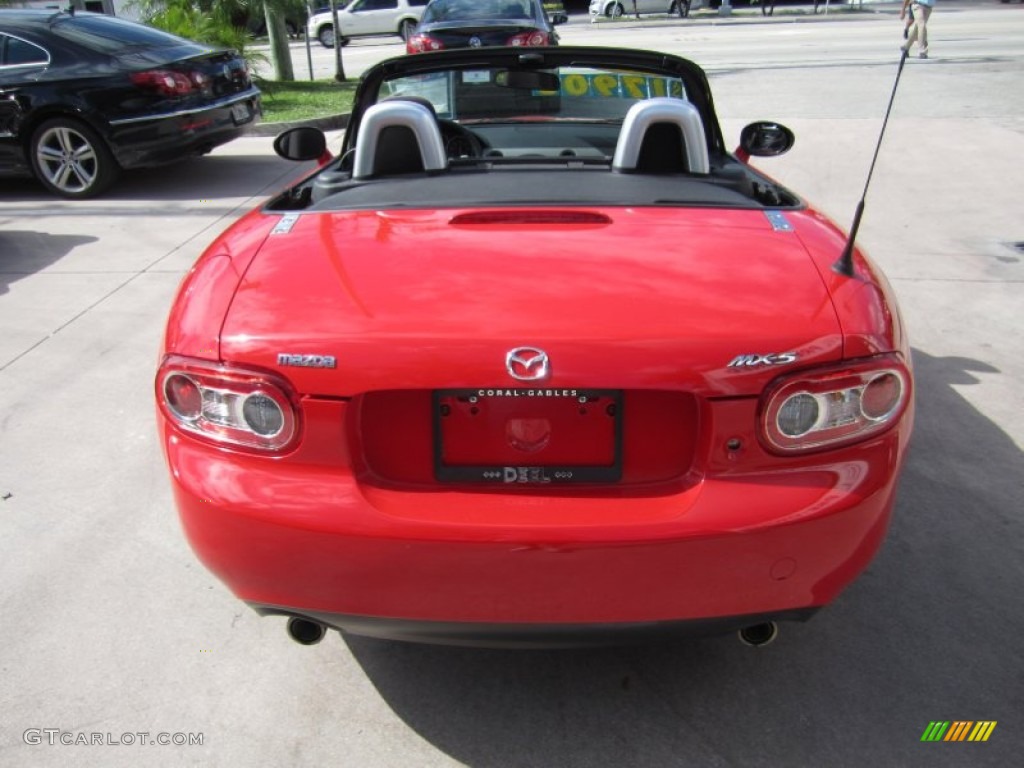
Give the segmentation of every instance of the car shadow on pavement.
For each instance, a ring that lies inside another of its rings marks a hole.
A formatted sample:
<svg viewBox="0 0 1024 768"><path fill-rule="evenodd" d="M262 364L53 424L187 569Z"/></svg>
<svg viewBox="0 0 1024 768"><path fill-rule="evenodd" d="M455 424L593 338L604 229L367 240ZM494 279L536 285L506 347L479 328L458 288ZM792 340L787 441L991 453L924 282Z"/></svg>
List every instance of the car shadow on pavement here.
<svg viewBox="0 0 1024 768"><path fill-rule="evenodd" d="M8 292L10 284L17 280L41 271L58 261L79 246L95 242L98 238L93 236L53 234L24 230L5 230L0 226L0 296ZM0 225L5 222L0 218Z"/></svg>
<svg viewBox="0 0 1024 768"><path fill-rule="evenodd" d="M100 197L82 201L72 201L53 196L33 179L9 178L0 180L0 203L38 203L67 206L70 214L91 207L99 208L126 201L185 202L189 203L237 198L245 199L267 197L277 192L312 168L313 164L301 164L284 160L271 153L249 155L213 155L153 168L124 171L115 185ZM204 213L200 206L195 212Z"/></svg>
<svg viewBox="0 0 1024 768"><path fill-rule="evenodd" d="M57 201L61 199L48 193L39 182L30 177L0 176L0 204L7 203L17 203L27 201L31 202L48 200ZM10 215L14 211L5 211L5 214Z"/></svg>
<svg viewBox="0 0 1024 768"><path fill-rule="evenodd" d="M236 198L264 197L274 194L300 175L305 166L284 160L272 154L255 155L230 155L195 158L171 165L150 169L125 172L121 179L102 199L106 200L179 201L200 201Z"/></svg>
<svg viewBox="0 0 1024 768"><path fill-rule="evenodd" d="M1020 514L1024 456L1011 438L956 391L979 381L975 375L1000 373L984 362L962 358L937 358L915 349L917 392L916 425L889 535L878 557L839 599L806 624L782 624L775 643L755 649L742 646L734 636L678 641L662 645L568 651L507 651L424 646L343 636L352 654L391 709L422 737L453 759L470 766L727 766L996 765L1017 763L1024 738L1018 726L1024 716L1020 637L1024 634L1024 520ZM947 746L920 742L930 720L1003 721L988 744ZM978 754L968 758L955 748L971 746Z"/></svg>

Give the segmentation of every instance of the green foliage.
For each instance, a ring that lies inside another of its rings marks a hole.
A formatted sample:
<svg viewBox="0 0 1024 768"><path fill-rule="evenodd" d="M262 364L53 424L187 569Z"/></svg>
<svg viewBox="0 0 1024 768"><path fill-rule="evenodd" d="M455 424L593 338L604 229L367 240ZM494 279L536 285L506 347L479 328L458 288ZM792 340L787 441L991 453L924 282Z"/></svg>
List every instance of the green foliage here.
<svg viewBox="0 0 1024 768"><path fill-rule="evenodd" d="M139 0L138 5L145 23L182 37L202 43L234 49L244 57L253 69L255 64L266 60L264 55L248 49L249 38L245 29L232 23L232 12L239 0L227 2L201 2L190 0Z"/></svg>
<svg viewBox="0 0 1024 768"><path fill-rule="evenodd" d="M213 12L205 11L189 0L168 0L164 2L152 3L143 15L146 23L177 35L199 42L228 47L243 51L247 41L244 29L232 25L229 17L215 10Z"/></svg>
<svg viewBox="0 0 1024 768"><path fill-rule="evenodd" d="M262 118L266 122L278 122L304 120L312 118L334 116L350 112L352 99L356 86L354 82L339 83L334 81L264 81L259 84L263 94L262 105L264 113Z"/></svg>

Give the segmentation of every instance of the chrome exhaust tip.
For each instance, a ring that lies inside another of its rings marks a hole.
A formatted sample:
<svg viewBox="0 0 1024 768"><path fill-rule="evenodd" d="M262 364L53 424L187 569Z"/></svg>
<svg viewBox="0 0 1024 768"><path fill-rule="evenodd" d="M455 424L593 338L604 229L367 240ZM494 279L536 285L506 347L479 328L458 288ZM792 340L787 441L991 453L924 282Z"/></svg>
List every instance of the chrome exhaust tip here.
<svg viewBox="0 0 1024 768"><path fill-rule="evenodd" d="M768 644L775 640L778 634L778 629L777 624L773 621L769 621L749 626L739 630L738 635L741 642L746 645L752 647L760 647Z"/></svg>
<svg viewBox="0 0 1024 768"><path fill-rule="evenodd" d="M323 639L326 633L326 628L323 624L304 618L293 616L288 619L286 628L289 635L294 641L302 645L309 646L317 644Z"/></svg>

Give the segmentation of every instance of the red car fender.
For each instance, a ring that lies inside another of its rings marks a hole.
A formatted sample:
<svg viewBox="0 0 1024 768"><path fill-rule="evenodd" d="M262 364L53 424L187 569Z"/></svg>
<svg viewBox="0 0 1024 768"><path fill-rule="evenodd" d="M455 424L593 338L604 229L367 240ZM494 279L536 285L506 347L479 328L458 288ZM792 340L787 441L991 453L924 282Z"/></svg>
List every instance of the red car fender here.
<svg viewBox="0 0 1024 768"><path fill-rule="evenodd" d="M220 333L223 321L236 289L258 249L280 217L266 215L259 211L252 211L211 245L188 272L180 285L168 319L163 347L163 354L175 353L192 357L214 360L220 360Z"/></svg>

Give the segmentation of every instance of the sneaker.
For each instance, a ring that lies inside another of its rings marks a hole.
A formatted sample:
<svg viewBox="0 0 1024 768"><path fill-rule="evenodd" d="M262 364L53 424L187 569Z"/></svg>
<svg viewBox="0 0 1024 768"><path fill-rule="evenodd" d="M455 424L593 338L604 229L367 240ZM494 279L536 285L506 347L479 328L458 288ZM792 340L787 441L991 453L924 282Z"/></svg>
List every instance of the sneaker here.
<svg viewBox="0 0 1024 768"><path fill-rule="evenodd" d="M927 52L922 52L918 55L920 59L928 59L929 57Z"/></svg>

